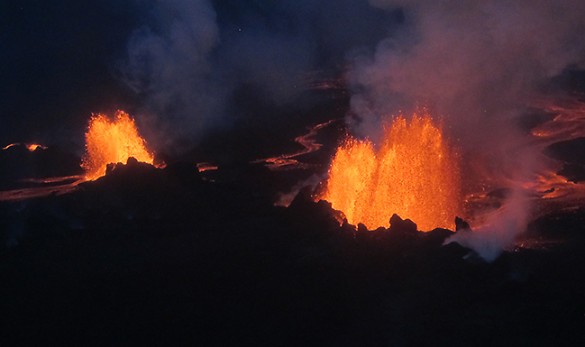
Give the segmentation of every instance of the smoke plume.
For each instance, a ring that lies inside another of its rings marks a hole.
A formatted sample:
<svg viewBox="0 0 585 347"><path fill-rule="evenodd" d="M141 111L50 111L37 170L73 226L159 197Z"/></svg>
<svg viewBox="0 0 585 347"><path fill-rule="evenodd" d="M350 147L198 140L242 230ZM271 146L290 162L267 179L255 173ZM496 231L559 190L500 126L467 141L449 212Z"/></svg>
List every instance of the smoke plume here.
<svg viewBox="0 0 585 347"><path fill-rule="evenodd" d="M128 48L128 61L125 72L127 83L136 92L145 96L147 101L143 121L147 123L146 129L150 138L165 149L173 139L180 139L187 136L198 136L200 132L209 127L214 118L209 115L221 113L216 82L213 78L212 69L209 57L219 41L219 30L215 20L216 13L207 0L186 1L178 0L156 2L153 9L156 14L156 27L143 27L136 31L131 38ZM164 122L159 115L164 115Z"/></svg>
<svg viewBox="0 0 585 347"><path fill-rule="evenodd" d="M234 1L188 0L155 0L143 2L149 9L143 19L143 25L135 30L128 44L127 53L121 72L125 81L143 101L140 119L149 141L160 151L182 151L195 144L213 128L230 126L245 116L240 105L235 105L237 94L243 90L262 102L280 106L294 102L299 95L307 89L307 76L316 71L338 68L344 64L346 51L365 46L372 46L386 35L394 22L394 12L373 8L364 0L338 0L332 8L330 0L287 0L275 2L262 2L251 0ZM350 28L346 18L353 18Z"/></svg>
<svg viewBox="0 0 585 347"><path fill-rule="evenodd" d="M426 106L440 116L450 137L456 140L468 169L474 167L475 172L467 172L469 179L478 179L483 174L501 178L500 182L525 181L538 168L534 159L537 154L526 148L526 137L518 128L516 119L523 111L537 88L548 79L561 73L564 69L582 63L585 56L585 43L580 37L585 27L585 4L581 1L434 1L430 0L410 1L370 0L373 6L386 9L403 8L405 24L390 36L380 42L372 53L354 56L350 80L354 94L351 101L353 114L348 120L357 134L376 139L382 118L402 111L406 114L418 106ZM507 186L514 191L500 211L491 218L489 230L455 238L459 242L472 247L489 261L525 227L529 206L518 184Z"/></svg>

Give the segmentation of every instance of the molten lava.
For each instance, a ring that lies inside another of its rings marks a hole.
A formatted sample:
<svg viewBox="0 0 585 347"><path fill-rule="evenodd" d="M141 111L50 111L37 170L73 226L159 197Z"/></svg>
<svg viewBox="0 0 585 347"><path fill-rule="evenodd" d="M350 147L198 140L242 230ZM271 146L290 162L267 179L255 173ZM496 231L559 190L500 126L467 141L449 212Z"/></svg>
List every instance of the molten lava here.
<svg viewBox="0 0 585 347"><path fill-rule="evenodd" d="M321 123L317 124L309 128L307 133L296 137L294 141L302 147L302 149L292 153L252 161L252 163L262 163L269 169L273 171L296 169L308 169L311 165L300 161L296 158L318 151L322 146L322 144L318 143L315 138L319 131L329 126L339 119L334 119Z"/></svg>
<svg viewBox="0 0 585 347"><path fill-rule="evenodd" d="M23 146L27 148L30 152L33 152L39 148L43 150L47 149L47 147L39 144L32 143L28 144L18 143L12 143L2 148L2 150L7 150L10 148L19 146Z"/></svg>
<svg viewBox="0 0 585 347"><path fill-rule="evenodd" d="M437 227L452 228L454 219L460 210L460 176L457 156L444 139L441 129L434 125L429 113L425 111L420 115L415 113L409 122L402 116L396 117L390 125L384 127L383 140L377 150L369 140L363 141L351 138L338 148L331 165L324 193L319 197L332 203L332 207L343 212L350 224L364 223L369 229L388 225L390 216L395 213L404 218L412 219L418 226L420 230L431 230Z"/></svg>
<svg viewBox="0 0 585 347"><path fill-rule="evenodd" d="M107 165L111 163L126 162L129 157L133 157L140 161L153 164L154 159L152 154L147 150L145 140L140 137L134 121L128 114L118 110L113 120L104 115L100 114L94 115L90 120L88 130L85 135L86 143L86 152L82 160L81 166L86 170L86 179L91 180L97 179L105 174Z"/></svg>
<svg viewBox="0 0 585 347"><path fill-rule="evenodd" d="M48 148L39 144L26 144L27 149L32 152L40 148L41 149L46 149Z"/></svg>

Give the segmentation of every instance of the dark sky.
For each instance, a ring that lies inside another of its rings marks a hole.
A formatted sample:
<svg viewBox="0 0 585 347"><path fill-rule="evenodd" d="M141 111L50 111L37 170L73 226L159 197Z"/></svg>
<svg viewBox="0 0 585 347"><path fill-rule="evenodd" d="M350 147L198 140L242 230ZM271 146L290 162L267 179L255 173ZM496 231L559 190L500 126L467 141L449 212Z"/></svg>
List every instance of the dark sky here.
<svg viewBox="0 0 585 347"><path fill-rule="evenodd" d="M585 44L581 36L585 28L585 3L577 0L547 1L471 1L463 3L428 0L132 0L121 1L25 0L0 2L0 143L37 141L50 145L70 146L75 151L82 150L84 129L92 112L111 112L121 108L135 116L147 139L156 152L176 148L188 151L214 129L235 127L242 122L287 122L276 112L269 116L250 119L239 103L242 93L277 108L297 104L299 95L306 90L307 79L338 76L345 70L351 95L351 111L361 117L362 123L351 125L353 133L374 138L382 117L423 102L447 117L446 121L457 137L464 138L471 128L485 129L487 118L498 120L489 126L494 129L508 129L517 110L537 86L571 66L585 67Z"/></svg>
<svg viewBox="0 0 585 347"><path fill-rule="evenodd" d="M229 124L226 107L208 106L230 104L232 95L239 87L250 83L272 95L265 96L280 102L291 102L296 92L286 88L273 93L273 86L301 76L303 72L342 67L348 52L355 48L372 47L389 32L390 24L397 21L397 14L373 8L364 1L343 0L297 1L161 1L117 0L87 1L61 0L55 1L26 0L22 1L3 1L0 5L0 145L12 142L36 141L79 148L88 117L93 112L110 112L119 108L150 116L156 126L169 132L179 131L181 136L199 137L211 125ZM209 49L202 50L198 42L177 44L172 36L176 27L194 37L207 29L191 28L192 23L204 22L215 23L217 33ZM194 51L208 67L202 72L199 63L184 62L180 52L183 48ZM161 59L149 45L154 37L165 43L170 53ZM159 79L163 66L176 69L179 73L163 80ZM205 100L189 103L202 90L209 94ZM137 45L142 49L138 61L129 59ZM171 90L176 84L192 92L181 91L178 96ZM168 119L179 126L173 127L164 123ZM213 9L209 14L203 13L206 5ZM190 3L199 3L201 8L193 9ZM145 83L136 87L137 79ZM198 117L206 122L191 121Z"/></svg>
<svg viewBox="0 0 585 347"><path fill-rule="evenodd" d="M127 37L136 25L137 17L130 5L121 5L115 1L84 2L62 0L58 1L14 1L2 2L0 9L0 77L0 142L53 140L62 137L80 136L77 132L83 125L90 113L104 109L114 108L125 103L121 87L115 77L115 63L126 44ZM63 144L73 139L66 139Z"/></svg>

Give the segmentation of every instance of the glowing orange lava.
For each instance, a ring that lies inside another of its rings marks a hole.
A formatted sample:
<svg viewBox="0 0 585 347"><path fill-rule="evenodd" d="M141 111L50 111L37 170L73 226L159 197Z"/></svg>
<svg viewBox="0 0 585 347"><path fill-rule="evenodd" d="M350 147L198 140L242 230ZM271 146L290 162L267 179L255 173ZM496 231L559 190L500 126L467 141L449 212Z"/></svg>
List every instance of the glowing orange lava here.
<svg viewBox="0 0 585 347"><path fill-rule="evenodd" d="M33 152L39 148L43 150L47 149L47 147L39 144L30 143L32 144L14 143L12 143L2 148L2 150L7 150L10 148L19 146L23 146L27 148L30 152Z"/></svg>
<svg viewBox="0 0 585 347"><path fill-rule="evenodd" d="M362 141L351 138L338 148L331 165L325 191L320 198L332 202L332 207L343 212L350 224L364 223L369 229L388 225L390 216L395 213L404 218L412 219L420 230L431 230L437 227L452 228L454 219L460 210L460 176L457 156L444 139L441 129L434 125L429 112L423 111L421 115L415 113L409 122L402 116L396 117L392 123L384 127L383 139L378 149L368 140Z"/></svg>
<svg viewBox="0 0 585 347"><path fill-rule="evenodd" d="M44 146L39 144L26 144L27 149L32 152L40 148L41 149L46 149L48 148Z"/></svg>
<svg viewBox="0 0 585 347"><path fill-rule="evenodd" d="M93 115L90 120L88 130L85 135L86 145L86 152L82 160L81 166L86 170L86 179L93 180L105 175L107 165L111 163L126 162L129 157L133 157L142 162L153 164L154 159L152 154L147 150L145 140L140 137L134 121L128 114L118 110L113 120L106 116L101 114Z"/></svg>

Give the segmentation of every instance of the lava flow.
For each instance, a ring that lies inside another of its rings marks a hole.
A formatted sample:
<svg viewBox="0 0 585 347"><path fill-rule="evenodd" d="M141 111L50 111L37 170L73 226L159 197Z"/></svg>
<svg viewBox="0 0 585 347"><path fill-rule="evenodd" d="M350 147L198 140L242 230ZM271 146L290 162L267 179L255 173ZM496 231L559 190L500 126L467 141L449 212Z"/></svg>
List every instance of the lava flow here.
<svg viewBox="0 0 585 347"><path fill-rule="evenodd" d="M153 164L154 159L152 154L147 150L145 140L140 137L134 121L128 114L118 110L113 120L104 115L98 114L91 117L89 127L85 135L86 145L86 151L82 159L81 167L85 170L85 174L59 177L37 178L25 178L20 180L21 183L38 185L33 187L24 187L0 192L0 201L8 201L23 200L41 197L53 194L60 195L74 191L79 184L90 180L94 180L106 174L106 166L111 163L126 162L128 158L133 157L139 161ZM2 148L3 151L15 146L24 146L32 153L38 149L46 149L47 147L36 144L25 144L15 143Z"/></svg>
<svg viewBox="0 0 585 347"><path fill-rule="evenodd" d="M454 218L460 210L460 176L457 156L445 140L440 128L434 125L429 112L423 111L422 114L414 114L409 122L402 116L396 117L392 123L384 127L383 140L377 150L371 141L349 138L336 152L329 171L329 176L324 193L319 197L332 203L332 207L343 212L350 224L362 223L370 229L388 225L389 218L394 212L402 217L411 219L423 230L431 230L437 227L452 228Z"/></svg>
<svg viewBox="0 0 585 347"><path fill-rule="evenodd" d="M294 139L295 142L302 146L302 149L290 154L284 154L279 156L261 159L252 161L253 164L260 163L264 163L266 167L273 171L295 169L305 169L311 166L308 164L299 162L296 158L311 153L318 151L323 145L315 141L315 137L319 131L339 120L338 119L334 119L321 123L317 124L309 128L306 134L298 136Z"/></svg>
<svg viewBox="0 0 585 347"><path fill-rule="evenodd" d="M47 147L39 144L32 143L28 144L16 143L12 143L2 148L2 150L6 150L12 147L20 146L24 146L25 147L31 152L33 152L39 148L43 150L47 149Z"/></svg>
<svg viewBox="0 0 585 347"><path fill-rule="evenodd" d="M86 152L82 160L81 166L86 170L86 180L94 180L106 174L106 166L111 163L125 162L129 157L133 157L139 161L153 164L154 158L152 154L147 150L145 141L139 134L134 121L126 112L118 110L113 120L102 114L94 115L90 120L88 131L85 135L86 145Z"/></svg>
<svg viewBox="0 0 585 347"><path fill-rule="evenodd" d="M531 133L535 140L533 144L541 153L546 152L547 146L561 142L585 138L585 103L582 95L574 95L559 99L543 98L534 103L536 107L543 110L552 115L552 118L532 128ZM536 178L531 182L524 184L524 187L534 192L539 202L538 210L543 214L580 208L585 203L585 185L581 182L574 182L561 175L559 171L563 165L563 161L558 159L545 158L548 163L548 168L536 174Z"/></svg>

